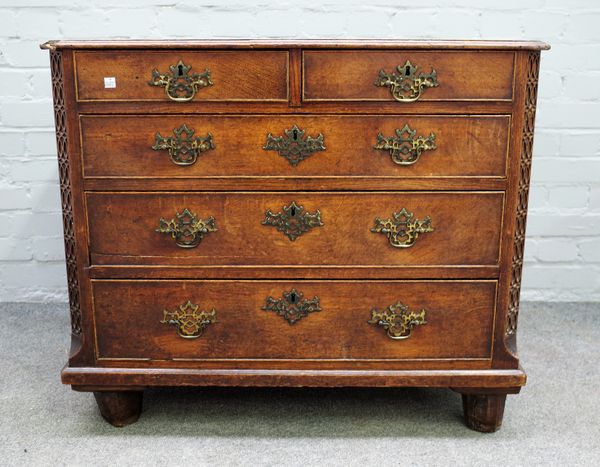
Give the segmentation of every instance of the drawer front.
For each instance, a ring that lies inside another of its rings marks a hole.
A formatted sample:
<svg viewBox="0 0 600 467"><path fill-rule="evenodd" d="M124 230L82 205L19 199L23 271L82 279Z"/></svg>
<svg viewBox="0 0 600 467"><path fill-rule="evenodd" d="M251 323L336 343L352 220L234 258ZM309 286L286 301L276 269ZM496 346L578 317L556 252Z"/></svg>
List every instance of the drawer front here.
<svg viewBox="0 0 600 467"><path fill-rule="evenodd" d="M409 192L379 193L357 192L315 193L304 192L154 193L115 193L89 192L87 199L91 259L94 264L256 265L445 265L496 265L498 261L504 194L500 192Z"/></svg>
<svg viewBox="0 0 600 467"><path fill-rule="evenodd" d="M166 359L210 360L215 359L343 359L374 360L456 358L490 358L496 287L495 281L397 281L391 282L307 281L93 281L97 350L99 358ZM394 324L386 330L379 315L387 310L385 319ZM413 324L402 329L403 320Z"/></svg>
<svg viewBox="0 0 600 467"><path fill-rule="evenodd" d="M223 176L298 177L326 176L385 177L505 177L506 169L510 116L413 116L407 115L375 116L147 116L82 116L81 122L84 175L90 177L215 177ZM294 132L286 136L285 131L293 129L295 125L306 134L295 136L300 142L290 149L294 141ZM322 147L313 147L307 138L316 138L323 136ZM270 134L279 139L276 147L268 146Z"/></svg>
<svg viewBox="0 0 600 467"><path fill-rule="evenodd" d="M411 92L401 91L402 86L409 88L414 84L413 77L419 78L420 73L429 74L435 69L435 79L437 86L423 87L417 101L476 100L511 100L513 91L514 52L452 51L421 51L397 50L395 51L305 51L303 55L304 76L303 87L303 98L307 101L319 100L394 101L390 85L378 86L381 69L388 75L396 72L399 96L410 96ZM405 67L407 61L418 69L413 73Z"/></svg>
<svg viewBox="0 0 600 467"><path fill-rule="evenodd" d="M288 51L138 51L134 52L116 51L76 52L77 98L81 101L159 101L174 102L167 94L165 85L150 85L155 70L166 78L171 78L176 85L170 85L169 91L174 98L189 98L194 93L190 101L288 101ZM194 82L191 76L195 73L202 75L205 70L209 71L211 85L198 84L193 92ZM176 75L181 72L191 78L189 82ZM177 91L174 87L181 82L185 87ZM180 60L185 68L178 68ZM173 65L175 76L170 72Z"/></svg>

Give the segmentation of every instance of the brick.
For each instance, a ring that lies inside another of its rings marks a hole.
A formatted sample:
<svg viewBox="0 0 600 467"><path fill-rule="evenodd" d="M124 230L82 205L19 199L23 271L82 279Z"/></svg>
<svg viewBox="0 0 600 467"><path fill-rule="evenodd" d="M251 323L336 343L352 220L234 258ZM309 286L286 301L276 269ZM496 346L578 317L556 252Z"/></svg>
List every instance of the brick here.
<svg viewBox="0 0 600 467"><path fill-rule="evenodd" d="M31 208L32 202L26 188L14 187L8 187L4 188L0 188L0 210L18 210ZM2 258L1 254L0 258Z"/></svg>
<svg viewBox="0 0 600 467"><path fill-rule="evenodd" d="M554 98L560 96L563 92L563 78L558 72L541 69L539 79L539 86L538 97L541 99L545 99Z"/></svg>
<svg viewBox="0 0 600 467"><path fill-rule="evenodd" d="M156 11L139 8L134 10L128 9L118 9L105 11L105 15L107 19L107 30L114 36L134 38L145 38L149 36L149 31L153 30L157 23L157 15ZM122 5L131 6L129 2ZM135 21L131 20L135 17Z"/></svg>
<svg viewBox="0 0 600 467"><path fill-rule="evenodd" d="M0 280L6 286L23 286L23 278L26 278L27 284L35 284L36 287L53 287L64 286L66 283L66 269L63 262L52 263L6 263L0 271Z"/></svg>
<svg viewBox="0 0 600 467"><path fill-rule="evenodd" d="M564 208L583 208L587 206L589 195L589 188L585 186L569 186L567 187L552 187L549 191L549 205L553 207Z"/></svg>
<svg viewBox="0 0 600 467"><path fill-rule="evenodd" d="M2 51L6 58L7 63L16 67L49 67L49 59L48 52L39 48L40 41L20 40L18 42L10 41L1 46Z"/></svg>
<svg viewBox="0 0 600 467"><path fill-rule="evenodd" d="M281 9L262 11L253 18L253 27L255 31L263 31L267 30L274 36L283 36L290 35L299 36L302 32L302 25L298 18L298 14L297 10L290 8L286 9Z"/></svg>
<svg viewBox="0 0 600 467"><path fill-rule="evenodd" d="M558 70L562 73L568 71L581 72L581 70L594 71L600 70L600 44L580 44L578 45L566 44L562 41L552 45L552 49L542 54L541 67L550 70Z"/></svg>
<svg viewBox="0 0 600 467"><path fill-rule="evenodd" d="M58 183L50 184L34 185L30 187L30 192L31 204L34 212L50 212L59 213L61 209L60 189Z"/></svg>
<svg viewBox="0 0 600 467"><path fill-rule="evenodd" d="M30 73L26 70L3 69L0 73L0 89L3 89L3 98L12 97L16 97L21 98L30 92L30 87L29 83L30 79Z"/></svg>
<svg viewBox="0 0 600 467"><path fill-rule="evenodd" d="M542 129L535 132L534 139L534 144L533 151L534 157L547 156L558 156L559 154L561 137L560 133L554 131L542 130Z"/></svg>
<svg viewBox="0 0 600 467"><path fill-rule="evenodd" d="M534 210L542 208L546 206L548 197L548 191L545 187L538 185L532 185L530 188L528 205L530 210Z"/></svg>
<svg viewBox="0 0 600 467"><path fill-rule="evenodd" d="M493 37L499 39L518 39L524 37L524 32L520 17L523 13L515 12L499 12L491 10L493 11L483 11L481 15L480 31L482 37Z"/></svg>
<svg viewBox="0 0 600 467"><path fill-rule="evenodd" d="M33 102L6 102L1 105L0 110L0 115L3 125L17 127L52 127L54 123L53 106L52 101L48 100Z"/></svg>
<svg viewBox="0 0 600 467"><path fill-rule="evenodd" d="M529 264L536 261L537 257L537 245L538 247L537 241L529 237L525 240L524 255L524 261Z"/></svg>
<svg viewBox="0 0 600 467"><path fill-rule="evenodd" d="M15 161L11 165L10 177L13 181L18 182L42 181L49 182L58 181L58 166L56 161L52 159L44 159L40 160Z"/></svg>
<svg viewBox="0 0 600 467"><path fill-rule="evenodd" d="M31 95L34 99L38 99L42 98L51 99L52 95L51 79L50 68L42 70L32 70L30 74L31 74L31 79L30 83L31 89L30 91Z"/></svg>
<svg viewBox="0 0 600 467"><path fill-rule="evenodd" d="M2 26L0 29L0 37L9 38L16 38L19 36L20 32L19 28L17 24L16 15L17 17L15 10L0 8L0 18L2 18ZM7 6L3 0L2 6Z"/></svg>
<svg viewBox="0 0 600 467"><path fill-rule="evenodd" d="M432 37L443 39L454 39L458 37L469 39L475 39L479 38L479 32L480 16L478 12L470 10L446 8L441 15L437 10L432 9L421 11L420 15L427 32ZM397 27L394 31L402 30L402 20L406 21L406 8L400 8L396 15ZM420 31L419 36L423 36L424 31ZM416 23L415 28L420 26Z"/></svg>
<svg viewBox="0 0 600 467"><path fill-rule="evenodd" d="M46 131L48 132L29 132L25 134L25 144L29 155L40 156L56 156L56 137L54 132Z"/></svg>
<svg viewBox="0 0 600 467"><path fill-rule="evenodd" d="M600 272L595 268L587 266L580 266L568 267L564 265L533 265L524 267L523 278L523 288L556 289L577 289L588 290L599 285L600 278Z"/></svg>
<svg viewBox="0 0 600 467"><path fill-rule="evenodd" d="M424 37L431 38L440 30L439 24L439 18L436 18L435 9L423 9L415 10L410 12L410 20L408 20L406 7L396 5L394 13L390 21L391 34L396 35L400 34L403 37L420 38ZM352 31L352 29L347 30Z"/></svg>
<svg viewBox="0 0 600 467"><path fill-rule="evenodd" d="M36 9L20 8L16 20L18 27L20 37L26 39L46 40L49 38L57 38L61 36L59 25L57 9Z"/></svg>
<svg viewBox="0 0 600 467"><path fill-rule="evenodd" d="M591 236L600 234L600 214L577 215L569 214L568 215L556 213L546 214L533 212L528 215L527 228L527 233L532 236L543 236L547 237L562 236Z"/></svg>
<svg viewBox="0 0 600 467"><path fill-rule="evenodd" d="M553 43L564 40L563 37L568 24L569 16L561 12L549 11L545 8L541 8L534 12L528 11L522 13L523 26L527 37L532 40L541 40ZM527 8L531 9L530 2L526 2Z"/></svg>
<svg viewBox="0 0 600 467"><path fill-rule="evenodd" d="M597 239L583 240L579 242L579 251L581 256L585 262L600 262L600 238L595 238Z"/></svg>
<svg viewBox="0 0 600 467"><path fill-rule="evenodd" d="M600 102L566 102L562 103L546 102L540 107L543 108L543 112L539 112L537 116L537 124L543 128L574 128L578 129L583 128L597 129L600 118Z"/></svg>
<svg viewBox="0 0 600 467"><path fill-rule="evenodd" d="M575 10L574 14L570 15L569 23L566 29L565 38L568 42L580 43L600 41L600 28L598 28L598 24L600 24L600 12L593 12L577 13Z"/></svg>
<svg viewBox="0 0 600 467"><path fill-rule="evenodd" d="M361 31L361 35L364 37L386 37L391 35L393 30L393 25L397 20L390 21L392 15L386 10L374 10L372 11L358 11L354 14L348 15L347 20L345 25L348 31Z"/></svg>
<svg viewBox="0 0 600 467"><path fill-rule="evenodd" d="M347 15L337 12L311 11L304 11L301 16L302 26L302 37L346 37L346 29ZM392 29L394 19L392 17Z"/></svg>
<svg viewBox="0 0 600 467"><path fill-rule="evenodd" d="M588 206L589 210L594 211L600 211L600 187L592 187L590 194L590 197Z"/></svg>
<svg viewBox="0 0 600 467"><path fill-rule="evenodd" d="M30 225L27 233L33 236L40 236L53 237L62 236L63 234L62 216L55 213L36 213L34 216L30 215L28 221Z"/></svg>
<svg viewBox="0 0 600 467"><path fill-rule="evenodd" d="M587 133L573 132L569 134L565 134L561 137L560 152L561 157L565 156L570 157L590 157L600 155L600 133L596 132L592 133Z"/></svg>
<svg viewBox="0 0 600 467"><path fill-rule="evenodd" d="M600 99L600 72L587 73L582 73L571 74L565 77L565 96L574 99L584 101L596 100Z"/></svg>
<svg viewBox="0 0 600 467"><path fill-rule="evenodd" d="M2 0L3 6L8 7L52 7L65 6L72 7L74 3L73 0ZM77 3L82 3L82 1L78 1Z"/></svg>
<svg viewBox="0 0 600 467"><path fill-rule="evenodd" d="M83 39L93 39L108 38L113 37L107 25L106 18L101 10L95 9L93 10L63 10L60 15L60 20L62 24L62 35L66 37L77 37ZM135 17L130 17L131 22L135 23Z"/></svg>
<svg viewBox="0 0 600 467"><path fill-rule="evenodd" d="M16 232L22 232L26 230L26 219L31 218L30 213L22 212L17 213L15 212L4 212L0 211L0 237L8 237L12 235Z"/></svg>
<svg viewBox="0 0 600 467"><path fill-rule="evenodd" d="M38 261L64 261L65 257L64 248L64 239L61 237L55 237L51 238L37 238L33 240L33 258Z"/></svg>
<svg viewBox="0 0 600 467"><path fill-rule="evenodd" d="M29 239L0 238L0 258L4 261L20 261L32 259L32 251Z"/></svg>
<svg viewBox="0 0 600 467"><path fill-rule="evenodd" d="M576 260L578 257L578 250L575 241L570 239L543 239L538 242L536 256L540 261L549 262L568 262Z"/></svg>
<svg viewBox="0 0 600 467"><path fill-rule="evenodd" d="M0 156L24 156L25 152L25 141L23 132L0 132Z"/></svg>
<svg viewBox="0 0 600 467"><path fill-rule="evenodd" d="M185 14L179 10L168 8L170 9L161 9L158 14L158 24L157 28L161 34L171 37L184 37L189 35L189 31L195 30L200 23L205 28L209 27L207 20L208 14L206 11L196 14Z"/></svg>
<svg viewBox="0 0 600 467"><path fill-rule="evenodd" d="M590 182L598 182L600 178L600 160L586 160L570 159L566 160L558 159L540 159L534 162L532 170L532 178L536 183L547 182L573 182L577 183Z"/></svg>
<svg viewBox="0 0 600 467"><path fill-rule="evenodd" d="M0 212L0 237L17 236L22 238L38 236L51 237L57 237L63 235L62 220L61 215L53 214L39 213L34 216L29 212Z"/></svg>

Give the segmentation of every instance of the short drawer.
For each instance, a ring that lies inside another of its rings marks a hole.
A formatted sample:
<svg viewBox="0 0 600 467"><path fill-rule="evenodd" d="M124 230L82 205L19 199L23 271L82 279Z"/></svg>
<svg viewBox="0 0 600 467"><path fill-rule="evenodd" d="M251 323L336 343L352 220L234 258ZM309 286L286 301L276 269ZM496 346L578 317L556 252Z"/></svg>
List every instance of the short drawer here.
<svg viewBox="0 0 600 467"><path fill-rule="evenodd" d="M316 176L379 177L505 177L510 121L508 115L486 116L437 116L433 115L353 116L328 115L318 116L213 116L184 115L176 116L113 116L81 116L83 165L85 177L270 177L312 177Z"/></svg>
<svg viewBox="0 0 600 467"><path fill-rule="evenodd" d="M404 100L398 104L414 101L427 101L512 100L515 53L499 51L421 51L401 50L373 51L344 51L312 50L303 52L303 99L307 101L329 100L336 101L385 101ZM418 86L424 82L435 85ZM435 70L435 78L428 77Z"/></svg>
<svg viewBox="0 0 600 467"><path fill-rule="evenodd" d="M317 359L385 360L467 358L490 358L496 291L496 281L392 281L388 282L316 281L134 281L100 280L93 283L97 354L100 359L194 360L198 361L240 359Z"/></svg>
<svg viewBox="0 0 600 467"><path fill-rule="evenodd" d="M231 265L316 265L485 265L496 265L498 261L504 194L500 192L253 192L123 193L89 192L86 196L88 212L90 251L93 264Z"/></svg>
<svg viewBox="0 0 600 467"><path fill-rule="evenodd" d="M288 51L282 51L122 51L75 52L77 96L79 101L163 101L181 104L198 101L288 101ZM159 75L163 75L163 84L158 83ZM151 80L158 85L150 85ZM154 69L158 75L153 77Z"/></svg>

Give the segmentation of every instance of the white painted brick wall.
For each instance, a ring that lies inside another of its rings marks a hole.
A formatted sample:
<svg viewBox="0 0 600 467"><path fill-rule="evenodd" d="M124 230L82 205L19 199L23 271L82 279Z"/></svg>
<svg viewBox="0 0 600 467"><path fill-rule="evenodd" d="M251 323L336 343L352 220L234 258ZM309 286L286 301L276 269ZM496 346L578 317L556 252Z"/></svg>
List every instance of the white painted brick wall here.
<svg viewBox="0 0 600 467"><path fill-rule="evenodd" d="M0 300L66 300L65 273L52 111L48 53L37 48L46 39L259 37L264 38L370 37L401 38L508 39L543 39L554 48L543 55L533 173L523 292L523 299L557 300L600 300L600 26L600 2L596 0L419 0L313 0L299 1L237 0L187 0L172 2L161 0L0 0Z"/></svg>

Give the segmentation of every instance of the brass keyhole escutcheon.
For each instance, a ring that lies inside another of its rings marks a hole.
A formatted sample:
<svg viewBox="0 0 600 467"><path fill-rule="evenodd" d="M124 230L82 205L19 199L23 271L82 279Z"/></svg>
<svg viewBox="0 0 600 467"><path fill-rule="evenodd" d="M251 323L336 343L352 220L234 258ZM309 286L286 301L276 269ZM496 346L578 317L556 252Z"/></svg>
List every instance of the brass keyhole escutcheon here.
<svg viewBox="0 0 600 467"><path fill-rule="evenodd" d="M371 228L371 232L376 233L381 233L387 236L390 245L397 248L410 248L421 234L433 232L432 222L430 216L426 216L423 220L415 219L412 212L408 212L406 208L402 208L401 211L393 213L392 218L385 219L375 218L375 226Z"/></svg>
<svg viewBox="0 0 600 467"><path fill-rule="evenodd" d="M184 339L195 339L201 336L208 325L212 324L217 322L215 307L209 311L201 310L199 306L188 300L185 304L181 305L173 311L163 310L163 319L159 322L162 324L172 325L176 326L177 334Z"/></svg>
<svg viewBox="0 0 600 467"><path fill-rule="evenodd" d="M319 210L312 214L304 209L303 205L297 205L294 201L288 206L283 206L282 211L274 214L269 208L265 214L265 218L262 222L263 225L272 226L287 236L291 241L295 241L299 237L313 228L323 226L321 219L321 214Z"/></svg>
<svg viewBox="0 0 600 467"><path fill-rule="evenodd" d="M180 127L173 130L172 136L162 136L158 131L155 135L155 143L151 148L156 151L164 150L168 151L171 162L179 166L186 166L193 165L197 160L201 153L211 150L215 148L212 135L210 132L205 136L195 136L195 129L189 128L184 122Z"/></svg>
<svg viewBox="0 0 600 467"><path fill-rule="evenodd" d="M317 137L313 138L312 136L306 135L306 131L301 129L296 124L290 129L284 130L283 136L273 136L270 132L267 136L267 140L263 149L269 151L277 151L281 157L285 157L292 166L296 166L305 159L315 152L325 151L324 140L324 136L320 133Z"/></svg>
<svg viewBox="0 0 600 467"><path fill-rule="evenodd" d="M147 83L152 86L164 87L167 97L171 100L177 102L184 102L191 101L195 96L199 88L207 87L213 85L211 78L210 70L206 69L201 73L191 72L192 66L184 64L181 59L177 64L169 66L169 72L162 74L156 69L153 70L151 80Z"/></svg>
<svg viewBox="0 0 600 467"><path fill-rule="evenodd" d="M206 219L201 219L188 209L186 207L181 213L177 212L175 218L168 220L160 217L159 226L156 230L156 232L170 235L175 240L175 244L181 248L193 248L198 246L204 237L208 233L217 231L215 219L212 215Z"/></svg>
<svg viewBox="0 0 600 467"><path fill-rule="evenodd" d="M398 301L398 302L381 311L375 309L371 310L371 318L366 323L376 325L383 327L387 332L387 336L392 339L397 340L408 339L411 335L412 331L415 327L427 324L426 317L426 312L423 308L418 312L412 311L405 305Z"/></svg>
<svg viewBox="0 0 600 467"><path fill-rule="evenodd" d="M297 291L294 287L289 291L284 291L281 298L277 299L270 296L266 298L266 302L262 309L266 311L272 311L282 317L291 325L295 324L296 322L305 317L310 313L321 311L319 297L315 296L311 299L305 299L302 291Z"/></svg>
<svg viewBox="0 0 600 467"><path fill-rule="evenodd" d="M437 149L436 142L436 136L432 131L427 137L416 135L417 131L410 128L407 122L404 127L400 129L396 127L394 136L386 137L380 132L377 136L377 141L373 149L375 149L389 152L392 160L395 164L406 166L411 165L417 162L424 151L431 151Z"/></svg>
<svg viewBox="0 0 600 467"><path fill-rule="evenodd" d="M378 77L374 85L380 87L389 87L392 95L394 99L400 102L408 103L417 101L421 96L425 89L439 86L436 72L433 68L430 73L418 72L418 67L413 65L408 59L405 64L396 66L396 72L386 73L384 69L380 70Z"/></svg>

